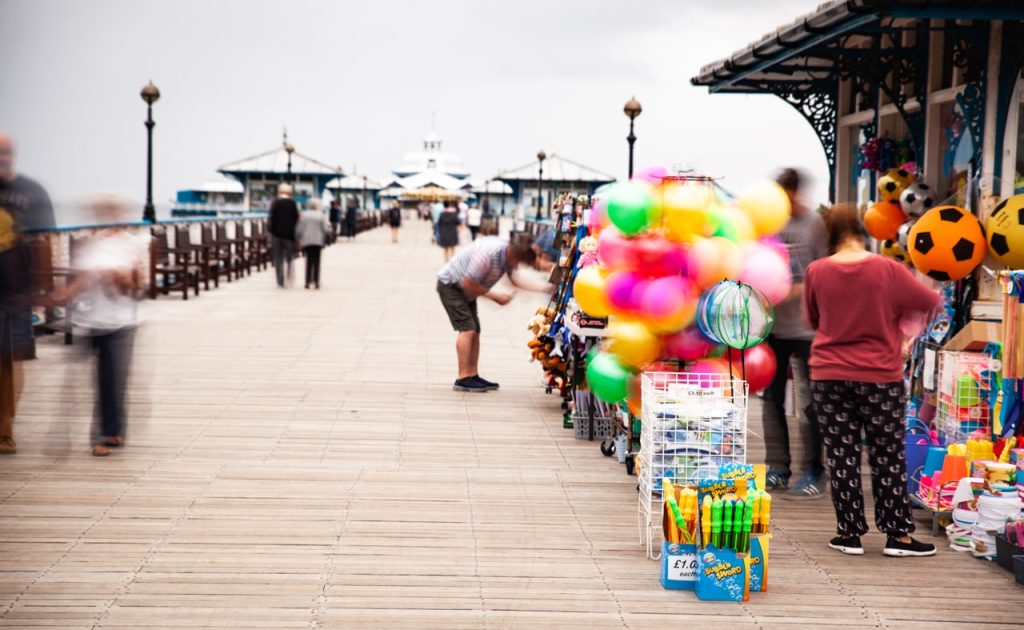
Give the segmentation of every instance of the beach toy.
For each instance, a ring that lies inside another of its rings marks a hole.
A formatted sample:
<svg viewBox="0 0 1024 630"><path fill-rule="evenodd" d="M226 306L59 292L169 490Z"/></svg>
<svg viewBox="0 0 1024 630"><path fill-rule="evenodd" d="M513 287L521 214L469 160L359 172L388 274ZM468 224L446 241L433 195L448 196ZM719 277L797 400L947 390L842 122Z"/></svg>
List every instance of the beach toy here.
<svg viewBox="0 0 1024 630"><path fill-rule="evenodd" d="M731 361L733 374L747 381L750 394L760 391L770 386L776 376L777 363L775 355L771 348L765 343L761 343L753 347L742 351L731 349L727 353Z"/></svg>
<svg viewBox="0 0 1024 630"><path fill-rule="evenodd" d="M647 184L631 181L613 184L607 194L607 210L610 222L618 228L623 234L630 235L638 234L646 229L659 214L655 206L655 201Z"/></svg>
<svg viewBox="0 0 1024 630"><path fill-rule="evenodd" d="M608 351L614 354L623 364L637 368L640 368L657 359L660 353L660 342L657 336L651 332L646 325L637 321L617 320L612 322L608 329L608 335L610 340Z"/></svg>
<svg viewBox="0 0 1024 630"><path fill-rule="evenodd" d="M743 249L744 257L738 280L754 287L763 293L773 305L777 305L789 296L792 285L792 276L788 259L782 255L773 247L759 243L750 243L745 245Z"/></svg>
<svg viewBox="0 0 1024 630"><path fill-rule="evenodd" d="M723 281L705 291L697 307L697 322L702 332L711 339L735 349L745 349L755 346L766 338L774 325L774 310L769 300L757 289L748 285L730 281Z"/></svg>
<svg viewBox="0 0 1024 630"><path fill-rule="evenodd" d="M764 181L755 184L744 190L738 200L738 206L749 218L758 236L766 236L775 234L783 228L790 219L791 205L788 196L781 186L772 181Z"/></svg>
<svg viewBox="0 0 1024 630"><path fill-rule="evenodd" d="M630 241L615 226L610 226L601 231L598 237L598 257L601 264L608 270L630 269L634 268L633 251Z"/></svg>
<svg viewBox="0 0 1024 630"><path fill-rule="evenodd" d="M672 276L652 280L642 287L643 291L636 312L653 329L661 333L678 331L692 323L697 303L697 293L691 282L680 276Z"/></svg>
<svg viewBox="0 0 1024 630"><path fill-rule="evenodd" d="M637 272L648 277L674 276L679 274L686 275L687 265L687 254L681 246L661 236L646 236L632 239L629 243L634 266Z"/></svg>
<svg viewBox="0 0 1024 630"><path fill-rule="evenodd" d="M697 184L670 184L664 188L661 200L663 210L662 219L665 237L677 242L688 242L697 237L705 236L708 220L708 210L714 200L713 192L710 187Z"/></svg>
<svg viewBox="0 0 1024 630"><path fill-rule="evenodd" d="M929 210L915 223L908 236L909 253L913 264L920 271L939 281L959 280L971 273L982 261L988 249L980 222L975 216L960 208L952 206L941 206Z"/></svg>
<svg viewBox="0 0 1024 630"><path fill-rule="evenodd" d="M940 483L944 484L958 481L967 475L967 458L963 455L953 455L947 454L944 459L940 477Z"/></svg>
<svg viewBox="0 0 1024 630"><path fill-rule="evenodd" d="M906 222L907 218L903 213L900 204L894 201L881 201L872 205L864 214L863 221L866 231L874 238L884 241L897 239L900 226Z"/></svg>
<svg viewBox="0 0 1024 630"><path fill-rule="evenodd" d="M612 312L612 306L607 298L607 280L596 265L579 269L573 285L573 295L580 308L586 313L594 317L606 317Z"/></svg>
<svg viewBox="0 0 1024 630"><path fill-rule="evenodd" d="M589 358L586 370L587 382L590 389L598 398L607 402L616 403L626 399L628 392L628 384L633 373L612 354L605 352L593 352Z"/></svg>
<svg viewBox="0 0 1024 630"><path fill-rule="evenodd" d="M606 289L608 302L618 313L629 313L637 309L639 300L642 294L644 280L635 272L627 270L619 270L610 272L606 280Z"/></svg>
<svg viewBox="0 0 1024 630"><path fill-rule="evenodd" d="M900 203L902 211L911 219L918 218L933 206L935 202L935 195L929 186L923 183L917 182L911 184L904 189L900 196Z"/></svg>
<svg viewBox="0 0 1024 630"><path fill-rule="evenodd" d="M742 251L735 243L727 239L719 237L704 239L697 239L691 245L688 251L688 267L691 271L690 276L699 288L707 288L719 281L737 278L742 267Z"/></svg>
<svg viewBox="0 0 1024 630"><path fill-rule="evenodd" d="M1018 194L1007 199L998 204L987 221L985 230L987 235L989 249L994 257L1002 264L1011 269L1019 269L1024 268L1024 223L1021 219L1024 211L1024 194Z"/></svg>
<svg viewBox="0 0 1024 630"><path fill-rule="evenodd" d="M665 357L673 358L685 361L695 360L706 356L714 344L695 326L691 325L683 330L662 338L662 350Z"/></svg>
<svg viewBox="0 0 1024 630"><path fill-rule="evenodd" d="M946 449L942 447L933 447L928 450L924 466L923 473L925 475L934 475L937 471L941 471L946 454Z"/></svg>

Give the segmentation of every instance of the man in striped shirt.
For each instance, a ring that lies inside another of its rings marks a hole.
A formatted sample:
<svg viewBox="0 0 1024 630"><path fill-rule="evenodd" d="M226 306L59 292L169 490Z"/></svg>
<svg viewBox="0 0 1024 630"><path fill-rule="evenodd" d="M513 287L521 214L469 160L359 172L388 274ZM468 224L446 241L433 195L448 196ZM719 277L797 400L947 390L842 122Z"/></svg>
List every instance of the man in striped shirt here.
<svg viewBox="0 0 1024 630"><path fill-rule="evenodd" d="M513 273L520 264L535 266L537 258L536 252L529 243L511 244L497 237L481 237L455 255L438 273L437 291L454 329L457 333L456 348L458 359L458 377L454 384L455 391L484 392L498 389L498 384L481 378L478 373L480 324L476 300L482 296L500 305L508 304L513 295L491 289L506 274L514 285L523 288L533 288L519 281Z"/></svg>

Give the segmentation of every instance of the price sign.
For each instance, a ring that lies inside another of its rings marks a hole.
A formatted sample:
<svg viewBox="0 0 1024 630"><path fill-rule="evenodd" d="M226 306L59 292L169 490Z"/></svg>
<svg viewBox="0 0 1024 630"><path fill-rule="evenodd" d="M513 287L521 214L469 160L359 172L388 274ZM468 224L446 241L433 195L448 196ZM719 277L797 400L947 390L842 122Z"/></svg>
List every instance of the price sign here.
<svg viewBox="0 0 1024 630"><path fill-rule="evenodd" d="M696 554L683 554L679 555L670 555L667 560L668 564L667 571L667 576L669 580L685 581L695 581L697 576L697 561Z"/></svg>

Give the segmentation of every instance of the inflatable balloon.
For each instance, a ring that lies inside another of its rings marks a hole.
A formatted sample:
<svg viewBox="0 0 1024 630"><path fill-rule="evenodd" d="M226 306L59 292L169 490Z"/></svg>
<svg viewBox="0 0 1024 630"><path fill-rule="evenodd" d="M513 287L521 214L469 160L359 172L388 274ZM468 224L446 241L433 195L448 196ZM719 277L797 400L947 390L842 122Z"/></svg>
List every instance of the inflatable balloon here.
<svg viewBox="0 0 1024 630"><path fill-rule="evenodd" d="M668 175L668 169L662 166L651 166L642 169L633 175L632 180L645 182L654 185L659 185Z"/></svg>
<svg viewBox="0 0 1024 630"><path fill-rule="evenodd" d="M789 222L791 209L788 194L777 184L770 181L764 181L748 187L738 199L738 206L749 218L758 236L767 236L779 232Z"/></svg>
<svg viewBox="0 0 1024 630"><path fill-rule="evenodd" d="M595 235L603 228L607 227L609 223L607 213L606 200L602 197L595 197L593 205L590 211L588 225L591 234Z"/></svg>
<svg viewBox="0 0 1024 630"><path fill-rule="evenodd" d="M705 358L693 362L686 367L686 373L698 375L697 381L700 386L705 388L723 384L723 382L730 379L729 363L725 360L720 358Z"/></svg>
<svg viewBox="0 0 1024 630"><path fill-rule="evenodd" d="M788 260L783 257L773 247L754 242L747 244L744 250L743 266L739 275L739 280L756 288L766 295L773 305L777 305L787 297L792 287L792 276Z"/></svg>
<svg viewBox="0 0 1024 630"><path fill-rule="evenodd" d="M615 355L623 364L637 368L641 368L658 358L660 351L660 342L657 336L649 330L647 326L639 321L621 320L616 320L609 326L608 333L609 340L608 351Z"/></svg>
<svg viewBox="0 0 1024 630"><path fill-rule="evenodd" d="M611 271L606 280L606 288L608 301L613 309L621 313L628 313L636 309L638 305L635 300L638 300L640 296L637 290L643 280L637 273L630 270Z"/></svg>
<svg viewBox="0 0 1024 630"><path fill-rule="evenodd" d="M592 393L602 400L612 403L616 403L625 399L628 394L628 383L633 374L612 354L605 352L594 352L589 355L586 371L587 383Z"/></svg>
<svg viewBox="0 0 1024 630"><path fill-rule="evenodd" d="M687 185L673 184L665 187L661 201L663 212L663 226L666 237L676 242L688 242L699 236L705 236L705 231L707 227L707 211L713 201L713 195L710 188L706 186L693 184Z"/></svg>
<svg viewBox="0 0 1024 630"><path fill-rule="evenodd" d="M713 225L712 236L717 236L725 238L736 243L754 240L757 236L756 231L749 217L741 210L733 206L714 206L708 211L709 223Z"/></svg>
<svg viewBox="0 0 1024 630"><path fill-rule="evenodd" d="M766 296L755 288L749 285L727 280L710 287L701 297L697 310L697 322L703 333L713 340L735 349L745 349L756 345L767 338L774 324L774 309Z"/></svg>
<svg viewBox="0 0 1024 630"><path fill-rule="evenodd" d="M612 311L612 307L607 298L606 279L596 265L583 268L579 270L573 285L573 294L578 305L586 313L594 317L607 317Z"/></svg>
<svg viewBox="0 0 1024 630"><path fill-rule="evenodd" d="M666 357L686 361L691 361L705 357L713 347L713 343L694 325L676 333L662 338L662 355Z"/></svg>
<svg viewBox="0 0 1024 630"><path fill-rule="evenodd" d="M630 254L636 271L642 275L649 277L658 277L685 273L687 266L687 258L685 250L677 244L661 236L646 236L630 240L631 250Z"/></svg>
<svg viewBox="0 0 1024 630"><path fill-rule="evenodd" d="M598 258L606 270L631 269L636 265L633 256L633 247L629 239L625 238L621 232L613 226L609 226L601 231L598 241Z"/></svg>
<svg viewBox="0 0 1024 630"><path fill-rule="evenodd" d="M771 348L765 343L761 343L746 350L741 351L730 349L728 356L731 362L734 375L747 381L749 393L755 393L763 390L772 384L776 374L777 364L776 356Z"/></svg>
<svg viewBox="0 0 1024 630"><path fill-rule="evenodd" d="M644 286L636 313L654 330L660 333L679 331L693 321L697 301L697 294L691 282L679 276L671 276L652 280Z"/></svg>
<svg viewBox="0 0 1024 630"><path fill-rule="evenodd" d="M990 216L986 224L989 249L995 258L1004 265L1011 269L1019 269L1024 268L1024 195L1016 195L1006 199L997 205Z"/></svg>
<svg viewBox="0 0 1024 630"><path fill-rule="evenodd" d="M646 229L655 215L655 208L654 199L647 185L632 181L613 184L610 188L607 195L607 210L610 221L623 233L629 235L638 234Z"/></svg>
<svg viewBox="0 0 1024 630"><path fill-rule="evenodd" d="M973 214L955 206L940 206L930 210L914 223L908 236L909 254L912 262L918 270L939 281L959 280L967 276L982 262L987 250L985 236L979 221Z"/></svg>
<svg viewBox="0 0 1024 630"><path fill-rule="evenodd" d="M900 226L906 222L907 218L903 213L899 203L891 201L881 201L871 206L864 214L863 221L866 231L876 240L896 240Z"/></svg>

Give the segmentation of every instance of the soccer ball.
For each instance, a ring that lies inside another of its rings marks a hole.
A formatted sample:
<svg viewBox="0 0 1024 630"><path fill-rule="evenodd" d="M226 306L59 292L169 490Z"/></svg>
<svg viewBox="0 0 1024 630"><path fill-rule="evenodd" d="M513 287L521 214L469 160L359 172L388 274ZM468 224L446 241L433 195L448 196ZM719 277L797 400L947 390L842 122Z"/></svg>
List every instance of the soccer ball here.
<svg viewBox="0 0 1024 630"><path fill-rule="evenodd" d="M917 220L912 220L901 225L898 231L896 240L899 246L906 251L908 247L909 239L909 233L916 221Z"/></svg>
<svg viewBox="0 0 1024 630"><path fill-rule="evenodd" d="M895 241L891 240L887 240L882 243L881 250L882 255L895 260L901 263L909 265L909 258L905 248Z"/></svg>
<svg viewBox="0 0 1024 630"><path fill-rule="evenodd" d="M1019 269L1024 267L1024 195L1016 195L1001 202L993 211L987 222L986 227L989 247L994 257L1007 267L1013 269Z"/></svg>
<svg viewBox="0 0 1024 630"><path fill-rule="evenodd" d="M880 200L899 202L901 193L909 186L913 179L909 172L904 169L890 169L876 182Z"/></svg>
<svg viewBox="0 0 1024 630"><path fill-rule="evenodd" d="M909 253L912 262L918 270L939 281L959 280L970 274L982 261L986 252L985 236L980 223L976 217L962 209L952 206L940 206L927 211L911 228L908 235Z"/></svg>
<svg viewBox="0 0 1024 630"><path fill-rule="evenodd" d="M900 196L900 203L904 213L913 218L920 217L935 204L935 199L929 186L923 183L913 183L906 187Z"/></svg>

